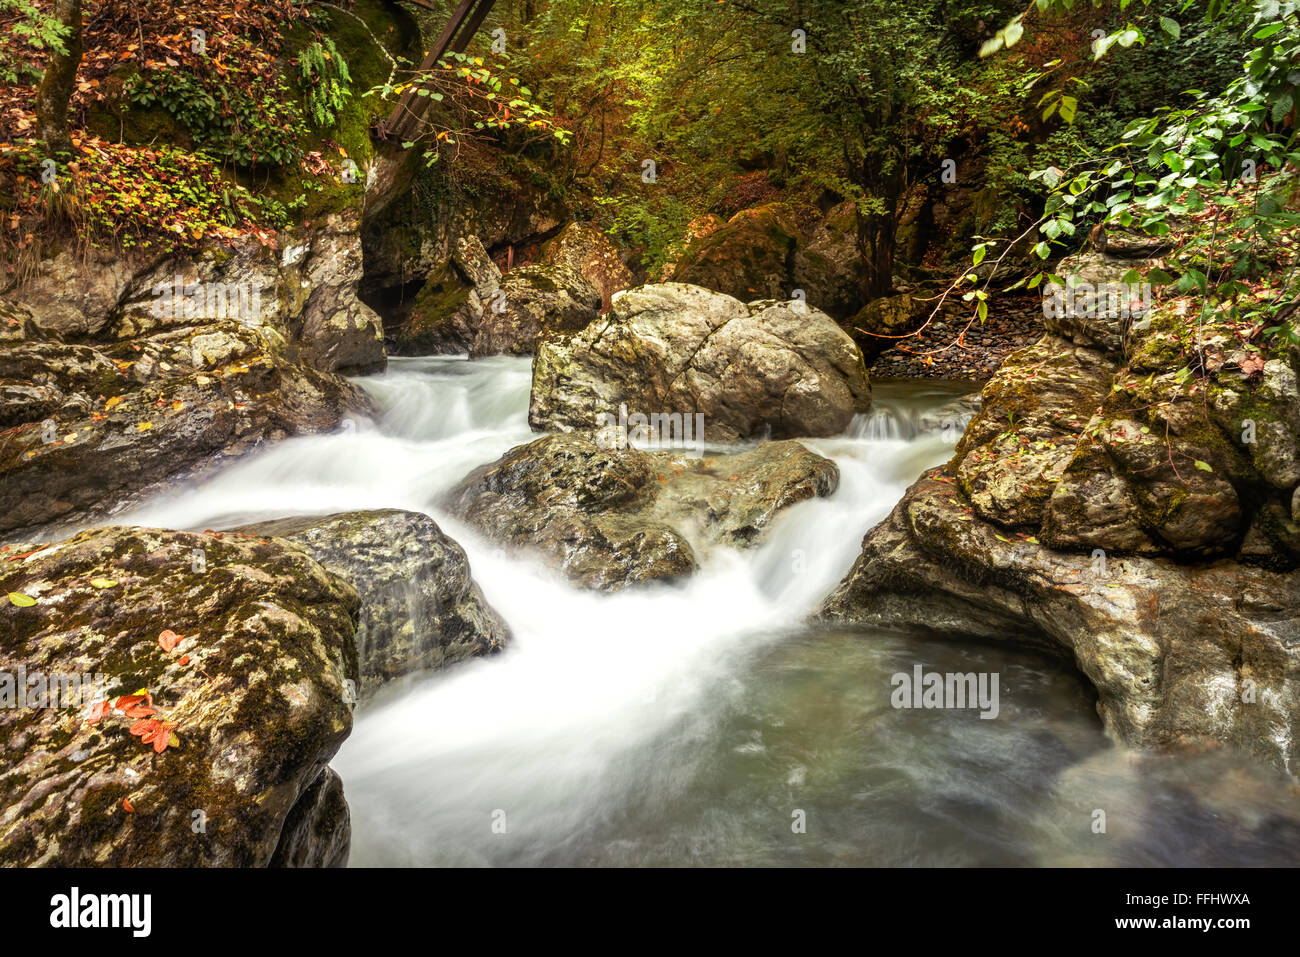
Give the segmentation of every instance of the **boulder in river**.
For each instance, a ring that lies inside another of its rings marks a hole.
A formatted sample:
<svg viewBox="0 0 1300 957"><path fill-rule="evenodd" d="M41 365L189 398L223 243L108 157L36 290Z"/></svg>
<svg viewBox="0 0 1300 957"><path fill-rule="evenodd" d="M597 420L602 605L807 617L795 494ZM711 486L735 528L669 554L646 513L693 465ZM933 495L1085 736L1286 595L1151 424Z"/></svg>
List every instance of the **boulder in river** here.
<svg viewBox="0 0 1300 957"><path fill-rule="evenodd" d="M335 428L347 414L369 414L374 408L361 390L343 378L290 360L276 331L227 320L167 329L151 336L102 345L85 345L29 338L9 345L0 354L0 426L6 440L0 444L0 535L21 528L81 519L138 500L168 482L226 462L262 443L294 435L324 432Z"/></svg>
<svg viewBox="0 0 1300 957"><path fill-rule="evenodd" d="M870 388L860 350L829 316L800 302L758 302L747 305L729 296L678 282L642 286L616 295L611 315L570 336L550 336L540 343L534 363L529 420L534 429L582 430L595 428L604 415L617 414L620 403L639 414L704 414L707 439L718 442L757 437L831 436L845 430L854 414L870 407Z"/></svg>
<svg viewBox="0 0 1300 957"><path fill-rule="evenodd" d="M1300 526L1294 507L1300 491L1300 352L1276 343L1248 344L1233 327L1171 302L1121 324L1109 312L1084 318L1109 324L1053 325L1041 341L1010 356L983 390L981 406L945 468L928 473L910 489L888 519L867 534L859 560L824 606L824 616L897 629L924 628L953 636L1013 640L1064 652L1096 687L1103 721L1116 737L1131 745L1171 746L1196 739L1234 745L1294 774L1300 754Z"/></svg>
<svg viewBox="0 0 1300 957"><path fill-rule="evenodd" d="M421 513L389 509L311 517L291 518L242 526L237 532L287 539L307 550L323 567L353 583L361 597L361 611L356 636L363 697L385 682L410 673L441 668L455 662L500 651L509 642L509 630L473 582L464 549L443 533L433 519Z"/></svg>
<svg viewBox="0 0 1300 957"><path fill-rule="evenodd" d="M0 696L19 692L11 676L23 676L27 700L0 709L0 864L24 866L265 866L274 862L328 867L347 861L348 812L327 765L351 728L358 670L353 630L359 604L356 590L293 546L248 536L112 526L88 531L35 552L28 545L0 566ZM57 678L58 700L34 700L35 693L51 694Z"/></svg>
<svg viewBox="0 0 1300 957"><path fill-rule="evenodd" d="M1030 535L1007 536L977 516L942 469L925 474L907 493L888 519L865 536L861 557L821 610L822 617L896 630L924 629L959 639L1007 640L1058 651L1069 657L1099 693L1098 710L1108 731L1125 744L1138 747L1171 747L1198 740L1230 744L1282 769L1295 770L1300 750L1300 573L1272 571L1229 562L1190 567L1162 558L1105 556L1052 550Z"/></svg>
<svg viewBox="0 0 1300 957"><path fill-rule="evenodd" d="M835 464L792 441L765 443L751 451L729 455L694 457L679 453L609 447L586 434L548 435L511 451L497 461L472 473L447 495L447 507L500 544L543 556L581 587L611 590L640 582L677 580L696 571L698 551L719 544L740 548L757 543L780 511L800 501L833 493L840 477Z"/></svg>

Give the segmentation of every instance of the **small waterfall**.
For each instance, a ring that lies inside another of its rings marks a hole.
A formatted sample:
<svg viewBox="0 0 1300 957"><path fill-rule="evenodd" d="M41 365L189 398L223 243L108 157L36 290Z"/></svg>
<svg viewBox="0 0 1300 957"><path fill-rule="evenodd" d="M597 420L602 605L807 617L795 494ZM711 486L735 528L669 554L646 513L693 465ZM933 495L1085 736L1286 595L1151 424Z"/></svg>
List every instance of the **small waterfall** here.
<svg viewBox="0 0 1300 957"><path fill-rule="evenodd" d="M839 465L838 492L786 509L761 545L748 551L714 550L688 582L608 594L578 591L549 569L498 548L434 506L470 470L535 437L525 422L531 371L527 357L394 359L385 374L358 380L383 410L378 422L355 422L333 435L287 440L196 487L149 503L120 521L199 529L294 515L388 506L427 512L464 547L484 596L512 627L515 641L505 654L408 679L381 690L357 714L353 731L334 761L352 812L354 865L507 864L992 864L1116 862L1087 841L1088 828L1060 826L1099 782L1127 773L1126 801L1160 803L1165 792L1145 797L1135 770L1095 759L1107 751L1086 682L1057 662L1013 649L807 627L806 616L854 563L863 534L884 517L921 471L947 460L972 411L951 390L931 383L877 385L875 405L841 436L804 442ZM938 670L997 671L1003 676L1002 721L982 721L971 712L899 712L889 706L890 675L919 663ZM1202 861L1221 843L1227 860L1254 839L1245 830L1214 831L1194 809L1174 812L1126 863L1178 863L1181 826L1200 834ZM808 832L795 839L789 823L794 809L808 814ZM1250 853L1265 862L1278 854L1262 844Z"/></svg>

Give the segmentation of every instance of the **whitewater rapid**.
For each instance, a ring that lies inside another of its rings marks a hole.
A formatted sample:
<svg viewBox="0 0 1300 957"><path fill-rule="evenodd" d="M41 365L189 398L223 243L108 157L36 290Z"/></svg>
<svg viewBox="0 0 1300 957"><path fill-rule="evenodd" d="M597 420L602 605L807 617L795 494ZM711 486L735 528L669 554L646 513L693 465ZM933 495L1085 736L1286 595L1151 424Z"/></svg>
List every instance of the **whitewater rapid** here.
<svg viewBox="0 0 1300 957"><path fill-rule="evenodd" d="M877 387L874 406L841 437L804 442L839 465L841 485L831 497L799 503L780 514L762 545L746 551L713 550L687 582L606 594L576 590L552 570L496 547L437 508L438 499L471 470L536 437L528 428L529 359L394 359L386 373L357 380L382 410L376 421L354 420L332 435L285 440L197 486L151 501L116 522L202 530L288 516L384 507L427 512L466 549L475 580L514 633L506 653L394 682L357 710L353 732L334 760L352 815L351 865L790 864L1158 864L1276 862L1291 851L1254 829L1290 799L1273 782L1215 755L1155 766L1107 743L1095 715L1095 693L1067 663L1012 648L808 625L806 618L851 566L864 533L885 516L920 472L949 458L966 418L935 414L961 392L943 384ZM890 675L919 665L940 670L994 672L1002 677L999 720L983 721L972 711L899 712L889 707ZM1097 806L1106 806L1123 841L1099 842L1089 828ZM1206 808L1206 797L1224 779L1243 782L1229 799Z"/></svg>

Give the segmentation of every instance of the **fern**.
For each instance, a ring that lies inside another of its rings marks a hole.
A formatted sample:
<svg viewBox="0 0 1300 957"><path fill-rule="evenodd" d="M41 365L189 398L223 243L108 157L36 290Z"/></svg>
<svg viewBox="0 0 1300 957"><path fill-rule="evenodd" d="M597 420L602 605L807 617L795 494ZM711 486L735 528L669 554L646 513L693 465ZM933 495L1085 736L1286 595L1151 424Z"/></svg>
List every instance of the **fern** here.
<svg viewBox="0 0 1300 957"><path fill-rule="evenodd" d="M304 48L298 56L299 79L306 93L308 117L316 127L323 130L332 127L351 94L351 78L346 62L331 39L325 38Z"/></svg>

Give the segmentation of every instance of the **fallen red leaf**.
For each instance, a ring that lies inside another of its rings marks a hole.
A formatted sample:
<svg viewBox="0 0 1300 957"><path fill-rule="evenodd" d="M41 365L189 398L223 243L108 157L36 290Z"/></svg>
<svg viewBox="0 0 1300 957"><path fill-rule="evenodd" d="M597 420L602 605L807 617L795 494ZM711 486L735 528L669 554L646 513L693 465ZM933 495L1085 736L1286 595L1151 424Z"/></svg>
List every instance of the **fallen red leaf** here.
<svg viewBox="0 0 1300 957"><path fill-rule="evenodd" d="M111 707L107 699L99 702L92 707L86 720L88 726L94 725L108 713Z"/></svg>
<svg viewBox="0 0 1300 957"><path fill-rule="evenodd" d="M158 643L163 650L170 653L184 638L173 631L168 629L161 632L158 639Z"/></svg>
<svg viewBox="0 0 1300 957"><path fill-rule="evenodd" d="M146 718L138 721L129 729L131 734L142 737L143 743L152 744L157 753L162 753L169 746L172 730L179 726L174 722L165 722L150 718Z"/></svg>
<svg viewBox="0 0 1300 957"><path fill-rule="evenodd" d="M129 799L124 798L122 804L123 809L129 813L134 813L134 808Z"/></svg>

